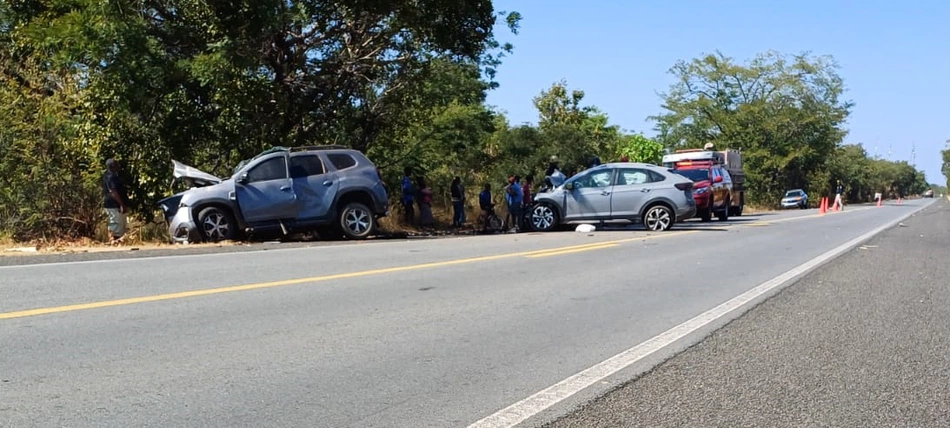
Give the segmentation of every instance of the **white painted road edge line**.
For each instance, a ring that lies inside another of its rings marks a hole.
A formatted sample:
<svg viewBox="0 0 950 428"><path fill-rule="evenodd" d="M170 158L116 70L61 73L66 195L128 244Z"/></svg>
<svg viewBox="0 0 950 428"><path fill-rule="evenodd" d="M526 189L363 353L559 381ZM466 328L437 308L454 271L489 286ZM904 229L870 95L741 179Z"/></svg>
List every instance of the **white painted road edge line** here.
<svg viewBox="0 0 950 428"><path fill-rule="evenodd" d="M722 317L741 309L757 298L771 291L789 284L794 279L854 248L885 230L890 228L932 204L925 204L902 216L814 258L728 301L658 335L557 383L470 425L469 428L509 428L517 425L577 393L689 335Z"/></svg>

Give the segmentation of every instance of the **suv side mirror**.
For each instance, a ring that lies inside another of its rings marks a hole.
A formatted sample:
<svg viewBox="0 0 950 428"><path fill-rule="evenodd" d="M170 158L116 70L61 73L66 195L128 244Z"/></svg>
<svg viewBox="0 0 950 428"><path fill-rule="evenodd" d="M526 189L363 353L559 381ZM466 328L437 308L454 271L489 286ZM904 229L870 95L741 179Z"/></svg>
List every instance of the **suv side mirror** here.
<svg viewBox="0 0 950 428"><path fill-rule="evenodd" d="M565 184L565 189L571 191L573 191L575 188L573 181Z"/></svg>
<svg viewBox="0 0 950 428"><path fill-rule="evenodd" d="M248 174L246 173L242 173L237 180L239 184L246 184L248 180Z"/></svg>
<svg viewBox="0 0 950 428"><path fill-rule="evenodd" d="M714 178L714 182L719 183L723 181L723 177L721 176L717 176Z"/></svg>

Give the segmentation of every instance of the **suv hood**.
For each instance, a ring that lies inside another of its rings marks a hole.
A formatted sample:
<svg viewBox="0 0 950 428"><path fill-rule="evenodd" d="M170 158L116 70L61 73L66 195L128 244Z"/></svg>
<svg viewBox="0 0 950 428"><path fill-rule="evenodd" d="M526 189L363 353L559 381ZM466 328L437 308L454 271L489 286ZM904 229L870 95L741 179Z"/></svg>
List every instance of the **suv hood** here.
<svg viewBox="0 0 950 428"><path fill-rule="evenodd" d="M175 179L189 179L199 186L206 186L220 183L222 179L187 165L173 159L173 175Z"/></svg>

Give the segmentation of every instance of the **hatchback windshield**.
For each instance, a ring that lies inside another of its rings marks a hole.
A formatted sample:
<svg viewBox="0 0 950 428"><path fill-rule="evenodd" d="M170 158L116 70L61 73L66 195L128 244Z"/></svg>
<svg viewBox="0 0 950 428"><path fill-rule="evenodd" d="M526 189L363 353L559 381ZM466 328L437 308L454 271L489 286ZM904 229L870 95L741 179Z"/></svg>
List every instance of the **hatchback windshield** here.
<svg viewBox="0 0 950 428"><path fill-rule="evenodd" d="M671 170L671 172L681 175L695 182L709 180L709 169L678 169L676 170Z"/></svg>

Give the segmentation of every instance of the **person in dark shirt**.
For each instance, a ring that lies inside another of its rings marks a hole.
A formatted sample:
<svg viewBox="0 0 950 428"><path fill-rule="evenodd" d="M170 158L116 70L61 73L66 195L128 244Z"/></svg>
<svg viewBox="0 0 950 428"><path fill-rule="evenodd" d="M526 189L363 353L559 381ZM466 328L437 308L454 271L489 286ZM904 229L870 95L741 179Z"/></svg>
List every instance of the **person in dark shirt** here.
<svg viewBox="0 0 950 428"><path fill-rule="evenodd" d="M120 166L117 160L111 159L106 160L106 172L103 178L103 191L104 207L108 220L108 230L111 244L114 245L121 243L122 239L125 234L127 226L127 217L129 201L126 188L120 177Z"/></svg>
<svg viewBox="0 0 950 428"><path fill-rule="evenodd" d="M408 167L405 168L401 186L402 192L402 202L406 218L408 225L412 225L415 223L414 218L415 217L413 205L414 195L414 191L411 178L412 169Z"/></svg>
<svg viewBox="0 0 950 428"><path fill-rule="evenodd" d="M463 222L464 206L464 192L461 183L461 177L456 176L451 184L451 197L454 211L453 226L457 228L461 227Z"/></svg>

